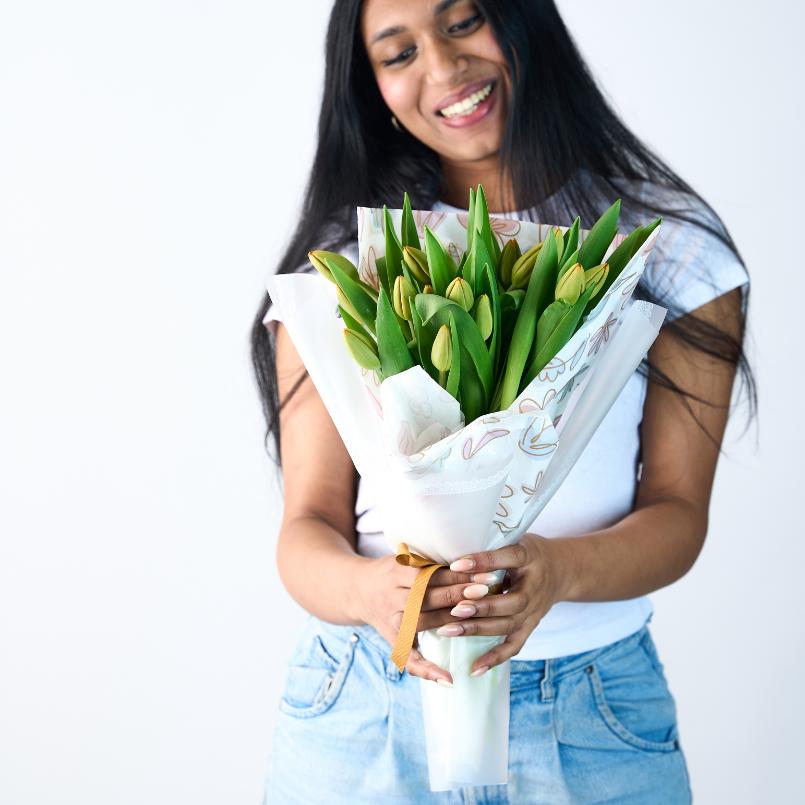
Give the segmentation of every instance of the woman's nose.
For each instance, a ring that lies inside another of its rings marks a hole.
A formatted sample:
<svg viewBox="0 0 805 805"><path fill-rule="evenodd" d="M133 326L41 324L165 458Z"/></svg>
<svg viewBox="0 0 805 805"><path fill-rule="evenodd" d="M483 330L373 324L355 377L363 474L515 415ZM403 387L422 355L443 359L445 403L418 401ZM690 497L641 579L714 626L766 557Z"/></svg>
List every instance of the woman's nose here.
<svg viewBox="0 0 805 805"><path fill-rule="evenodd" d="M448 86L458 83L460 75L463 71L464 58L461 54L455 43L434 38L428 41L425 47L425 61L428 74L434 84Z"/></svg>

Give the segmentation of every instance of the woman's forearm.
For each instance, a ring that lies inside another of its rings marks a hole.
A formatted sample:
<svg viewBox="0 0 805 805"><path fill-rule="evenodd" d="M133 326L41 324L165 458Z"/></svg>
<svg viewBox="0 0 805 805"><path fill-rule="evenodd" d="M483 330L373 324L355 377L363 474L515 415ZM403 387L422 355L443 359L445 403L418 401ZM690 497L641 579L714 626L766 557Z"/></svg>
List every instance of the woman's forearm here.
<svg viewBox="0 0 805 805"><path fill-rule="evenodd" d="M556 564L558 577L561 581L560 600L587 602L596 601L625 600L647 594L672 583L684 575L694 563L702 547L707 529L706 516L686 501L676 498L663 498L634 511L611 527L582 535L549 539L549 551Z"/></svg>
<svg viewBox="0 0 805 805"><path fill-rule="evenodd" d="M283 525L278 536L277 563L282 582L291 596L306 610L321 619L336 624L349 625L363 623L356 614L358 608L355 594L358 588L356 577L369 560L357 554L344 536L320 517L312 516L296 518Z"/></svg>

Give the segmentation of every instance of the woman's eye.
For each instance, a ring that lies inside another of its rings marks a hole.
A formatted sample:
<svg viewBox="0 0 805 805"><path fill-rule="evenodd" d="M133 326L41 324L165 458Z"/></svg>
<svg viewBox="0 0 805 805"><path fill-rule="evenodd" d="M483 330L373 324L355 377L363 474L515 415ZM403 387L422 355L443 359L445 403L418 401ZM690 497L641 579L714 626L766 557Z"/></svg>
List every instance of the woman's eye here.
<svg viewBox="0 0 805 805"><path fill-rule="evenodd" d="M473 16L448 28L448 32L461 31L465 30L472 26L476 22L480 21L483 17L483 13L478 13Z"/></svg>
<svg viewBox="0 0 805 805"><path fill-rule="evenodd" d="M393 59L383 61L382 63L387 66L400 62L405 60L406 54L416 49L412 46L401 52L398 56Z"/></svg>

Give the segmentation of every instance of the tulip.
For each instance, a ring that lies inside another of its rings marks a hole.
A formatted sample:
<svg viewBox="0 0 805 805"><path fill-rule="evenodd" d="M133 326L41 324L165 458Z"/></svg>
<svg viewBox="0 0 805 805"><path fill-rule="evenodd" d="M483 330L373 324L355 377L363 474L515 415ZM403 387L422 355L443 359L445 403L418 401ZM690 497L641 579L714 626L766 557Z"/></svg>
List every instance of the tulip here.
<svg viewBox="0 0 805 805"><path fill-rule="evenodd" d="M512 238L505 245L502 250L499 267L499 275L500 281L504 288L508 288L511 283L512 273L512 268L521 255L519 244L517 243L516 239Z"/></svg>
<svg viewBox="0 0 805 805"><path fill-rule="evenodd" d="M576 263L561 276L556 286L555 299L564 301L571 305L575 303L585 288L585 275L583 267L580 263Z"/></svg>
<svg viewBox="0 0 805 805"><path fill-rule="evenodd" d="M490 300L487 294L481 294L477 299L474 310L473 317L481 334L482 339L485 341L490 337L493 329L493 318Z"/></svg>
<svg viewBox="0 0 805 805"><path fill-rule="evenodd" d="M431 351L431 359L433 366L441 372L448 372L452 363L452 341L450 329L448 325L444 324L439 329L435 338Z"/></svg>
<svg viewBox="0 0 805 805"><path fill-rule="evenodd" d="M584 278L585 288L595 286L591 298L594 298L599 291L603 286L607 278L609 271L609 267L608 263L604 263L584 271Z"/></svg>
<svg viewBox="0 0 805 805"><path fill-rule="evenodd" d="M448 284L445 294L445 297L458 304L465 310L468 311L472 308L474 300L474 296L469 284L463 277L457 277Z"/></svg>
<svg viewBox="0 0 805 805"><path fill-rule="evenodd" d="M363 368L373 370L379 370L381 365L377 351L372 341L363 335L350 329L343 329L343 335L346 345L356 362Z"/></svg>
<svg viewBox="0 0 805 805"><path fill-rule="evenodd" d="M415 289L407 277L400 275L395 280L393 292L393 307L398 316L399 316L407 321L411 321L411 308L410 310L411 299L416 293Z"/></svg>
<svg viewBox="0 0 805 805"><path fill-rule="evenodd" d="M332 282L336 282L324 261L324 257L335 263L342 271L355 280L359 280L358 270L349 259L338 253L325 250L313 250L308 252L308 257L311 263L324 277Z"/></svg>
<svg viewBox="0 0 805 805"><path fill-rule="evenodd" d="M430 277L428 271L427 259L424 251L415 247L409 246L403 247L403 260L413 276L419 283L423 285L430 282Z"/></svg>

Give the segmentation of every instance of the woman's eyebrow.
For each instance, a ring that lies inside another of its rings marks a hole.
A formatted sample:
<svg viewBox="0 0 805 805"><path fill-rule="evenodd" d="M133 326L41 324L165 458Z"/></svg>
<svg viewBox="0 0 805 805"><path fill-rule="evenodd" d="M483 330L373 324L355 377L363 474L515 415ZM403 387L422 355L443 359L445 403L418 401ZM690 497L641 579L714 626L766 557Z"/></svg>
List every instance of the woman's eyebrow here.
<svg viewBox="0 0 805 805"><path fill-rule="evenodd" d="M388 37L404 32L407 28L397 25L381 30L372 37L369 44L372 45L381 40ZM441 0L434 8L433 13L435 17L447 10L460 0Z"/></svg>

